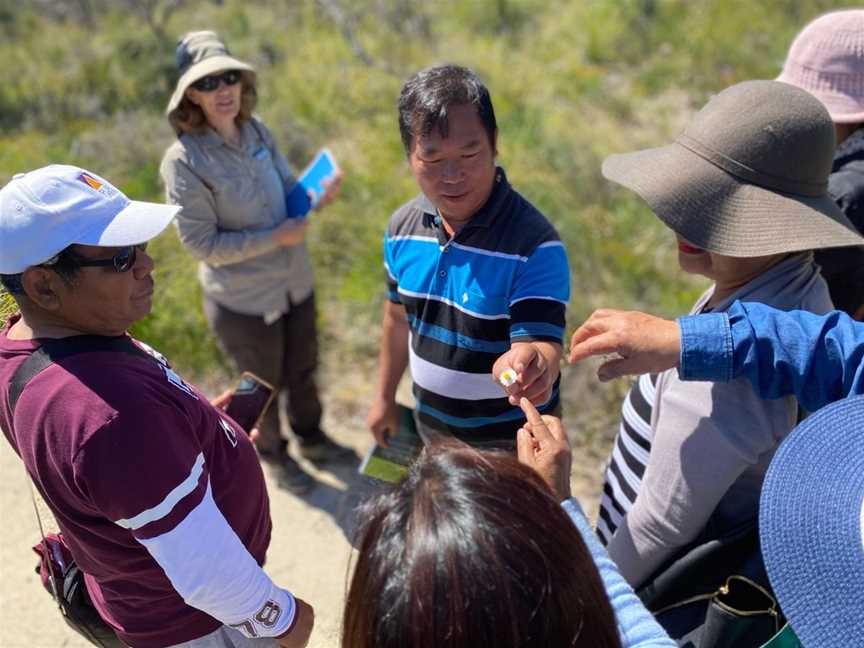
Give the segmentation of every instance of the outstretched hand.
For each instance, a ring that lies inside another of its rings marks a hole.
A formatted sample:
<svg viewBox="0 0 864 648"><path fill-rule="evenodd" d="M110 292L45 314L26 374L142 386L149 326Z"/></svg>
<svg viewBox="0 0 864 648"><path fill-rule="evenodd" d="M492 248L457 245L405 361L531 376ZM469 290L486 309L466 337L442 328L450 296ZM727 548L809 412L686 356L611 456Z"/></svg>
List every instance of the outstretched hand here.
<svg viewBox="0 0 864 648"><path fill-rule="evenodd" d="M519 462L534 469L541 477L560 501L571 497L570 478L572 463L572 455L568 439L560 419L553 416L541 415L530 401L523 397L519 403L528 420L517 432L517 454Z"/></svg>
<svg viewBox="0 0 864 648"><path fill-rule="evenodd" d="M595 311L572 335L569 361L573 363L595 355L618 355L603 363L598 370L598 377L602 382L626 375L659 372L678 366L680 351L680 331L678 323L635 311L623 311L603 309Z"/></svg>

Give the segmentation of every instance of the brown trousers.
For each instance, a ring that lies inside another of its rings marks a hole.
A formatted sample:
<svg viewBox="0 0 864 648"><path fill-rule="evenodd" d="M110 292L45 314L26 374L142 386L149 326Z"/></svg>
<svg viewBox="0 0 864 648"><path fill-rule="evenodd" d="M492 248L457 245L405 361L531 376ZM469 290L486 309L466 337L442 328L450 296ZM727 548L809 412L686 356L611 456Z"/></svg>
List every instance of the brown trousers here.
<svg viewBox="0 0 864 648"><path fill-rule="evenodd" d="M280 410L284 412L298 443L305 445L320 441L323 435L320 427L322 409L315 380L318 358L315 299L313 295L298 304L292 304L290 310L274 323L267 325L261 316L252 316L236 313L205 297L204 302L205 316L223 351L238 371L250 371L275 386L277 397L259 425L258 449L264 454L278 455L285 451L287 442L281 433Z"/></svg>

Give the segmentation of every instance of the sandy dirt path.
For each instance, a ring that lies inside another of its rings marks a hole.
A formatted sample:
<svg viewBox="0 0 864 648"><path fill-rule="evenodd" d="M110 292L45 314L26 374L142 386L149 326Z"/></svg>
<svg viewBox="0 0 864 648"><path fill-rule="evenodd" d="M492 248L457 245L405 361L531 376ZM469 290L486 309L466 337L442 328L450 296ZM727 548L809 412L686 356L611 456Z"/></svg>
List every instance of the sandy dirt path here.
<svg viewBox="0 0 864 648"><path fill-rule="evenodd" d="M316 626L309 648L338 648L342 609L351 549L349 539L354 520L353 507L372 490L350 467L329 471L315 471L311 465L305 464L321 484L303 500L281 490L265 465L274 527L272 541L268 554L267 571L275 581L312 603L316 609ZM85 648L90 645L67 627L59 616L58 610L33 571L37 559L30 547L38 541L39 534L22 466L17 456L3 439L0 443L0 607L0 648ZM325 428L339 441L364 452L370 444L370 436L364 427L365 403L369 403L370 387L357 377L343 377L327 382ZM573 487L588 512L596 511L600 461L597 452L577 447L574 451ZM400 394L406 403L410 398L404 384ZM573 430L579 422L567 421ZM208 392L218 393L217 385Z"/></svg>

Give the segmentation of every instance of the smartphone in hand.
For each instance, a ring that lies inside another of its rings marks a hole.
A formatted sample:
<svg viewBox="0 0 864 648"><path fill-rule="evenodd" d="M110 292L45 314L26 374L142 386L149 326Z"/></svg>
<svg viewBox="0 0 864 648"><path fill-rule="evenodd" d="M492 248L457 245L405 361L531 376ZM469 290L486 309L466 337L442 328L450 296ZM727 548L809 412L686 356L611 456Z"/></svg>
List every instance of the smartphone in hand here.
<svg viewBox="0 0 864 648"><path fill-rule="evenodd" d="M237 385L225 410L228 415L248 433L255 428L266 411L274 396L274 387L251 372L244 371L241 375Z"/></svg>

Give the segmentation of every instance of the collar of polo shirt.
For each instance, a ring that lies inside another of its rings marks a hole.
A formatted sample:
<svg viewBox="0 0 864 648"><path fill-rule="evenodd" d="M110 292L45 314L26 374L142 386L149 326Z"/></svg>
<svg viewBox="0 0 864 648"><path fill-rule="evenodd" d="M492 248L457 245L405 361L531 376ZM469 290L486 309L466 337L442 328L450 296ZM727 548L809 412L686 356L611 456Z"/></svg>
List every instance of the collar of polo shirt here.
<svg viewBox="0 0 864 648"><path fill-rule="evenodd" d="M466 226L475 227L490 228L493 224L494 219L507 195L509 194L510 186L503 168L497 166L494 186L492 192L486 202L471 218ZM424 224L428 227L435 227L441 224L435 221L438 215L438 210L425 194L421 194L420 207L424 213Z"/></svg>

